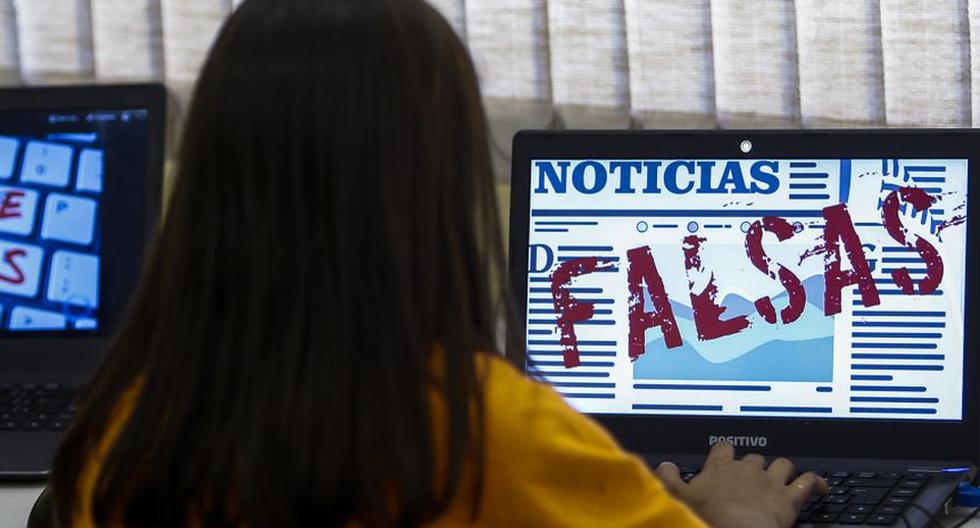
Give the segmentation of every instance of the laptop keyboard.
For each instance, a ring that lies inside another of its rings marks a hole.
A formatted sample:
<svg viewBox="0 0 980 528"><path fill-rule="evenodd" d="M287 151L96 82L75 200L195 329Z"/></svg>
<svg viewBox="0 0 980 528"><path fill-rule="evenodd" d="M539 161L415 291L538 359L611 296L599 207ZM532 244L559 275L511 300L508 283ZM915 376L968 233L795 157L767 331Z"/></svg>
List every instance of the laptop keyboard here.
<svg viewBox="0 0 980 528"><path fill-rule="evenodd" d="M78 391L78 387L56 384L8 384L0 383L0 431L20 430L25 431L37 430L60 431L67 429L74 415L76 409L74 399Z"/></svg>
<svg viewBox="0 0 980 528"><path fill-rule="evenodd" d="M810 470L826 479L830 487L828 495L812 497L804 504L797 520L798 523L836 523L840 524L893 525L900 520L902 514L932 477L927 473L890 473ZM688 481L699 473L699 468L689 467L682 467L681 471L683 480Z"/></svg>
<svg viewBox="0 0 980 528"><path fill-rule="evenodd" d="M103 150L90 147L82 140L0 136L0 329L12 331L64 330L93 330L98 326L97 319L99 260L98 200L103 188Z"/></svg>

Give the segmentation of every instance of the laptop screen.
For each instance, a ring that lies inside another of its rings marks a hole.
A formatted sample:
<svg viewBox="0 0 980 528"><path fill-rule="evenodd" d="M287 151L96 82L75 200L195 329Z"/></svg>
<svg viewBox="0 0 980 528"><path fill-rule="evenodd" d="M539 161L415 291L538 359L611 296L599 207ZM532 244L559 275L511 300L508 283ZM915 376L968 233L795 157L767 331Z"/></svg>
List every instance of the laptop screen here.
<svg viewBox="0 0 980 528"><path fill-rule="evenodd" d="M103 242L101 224L106 179L143 177L146 165L147 110L136 108L124 111L91 109L81 110L0 112L0 334L32 332L38 333L93 332L100 328L100 279Z"/></svg>
<svg viewBox="0 0 980 528"><path fill-rule="evenodd" d="M964 159L535 159L531 161L526 336L529 369L554 386L575 408L588 413L821 418L962 420L967 191L968 162Z"/></svg>

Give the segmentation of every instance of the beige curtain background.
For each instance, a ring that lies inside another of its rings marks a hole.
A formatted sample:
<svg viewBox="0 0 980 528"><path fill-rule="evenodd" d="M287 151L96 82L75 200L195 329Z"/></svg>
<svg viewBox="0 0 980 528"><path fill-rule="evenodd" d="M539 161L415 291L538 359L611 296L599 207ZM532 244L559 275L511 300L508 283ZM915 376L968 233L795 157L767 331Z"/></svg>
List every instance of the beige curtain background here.
<svg viewBox="0 0 980 528"><path fill-rule="evenodd" d="M430 0L468 45L477 66L493 128L498 177L506 193L511 135L520 128L565 127L632 127L636 128L890 126L968 127L980 124L980 0ZM82 81L161 80L171 87L178 116L219 27L241 0L0 0L0 84Z"/></svg>

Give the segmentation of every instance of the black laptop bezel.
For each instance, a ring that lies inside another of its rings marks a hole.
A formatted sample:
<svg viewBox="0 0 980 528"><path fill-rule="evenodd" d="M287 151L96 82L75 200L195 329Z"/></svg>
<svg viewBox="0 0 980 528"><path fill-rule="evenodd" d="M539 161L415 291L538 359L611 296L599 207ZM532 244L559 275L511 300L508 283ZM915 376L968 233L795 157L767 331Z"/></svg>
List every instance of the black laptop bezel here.
<svg viewBox="0 0 980 528"><path fill-rule="evenodd" d="M0 381L65 381L84 382L102 359L107 342L124 312L142 266L145 249L159 225L163 176L167 91L161 83L115 85L73 85L5 88L0 90L0 113L10 111L93 112L143 109L147 110L145 165L144 174L122 185L108 177L104 183L101 218L100 328L94 332L75 332L6 334L0 335Z"/></svg>
<svg viewBox="0 0 980 528"><path fill-rule="evenodd" d="M969 160L968 194L978 192L976 182L980 175L980 134L972 129L889 130L805 130L553 131L521 131L515 136L513 147L510 216L509 276L517 312L518 335L526 335L525 319L526 309L529 219L530 167L532 159L709 159L965 158ZM980 437L977 416L978 364L973 354L964 354L963 421L943 421L779 418L699 416L683 417L656 415L594 415L627 449L640 453L704 453L711 436L765 437L764 447L756 440L752 451L773 455L862 458L965 460L977 463L980 458ZM973 284L978 273L977 239L980 232L980 215L970 209L968 217L966 306L965 316L969 322L980 289ZM964 351L977 350L976 330L966 324ZM743 153L739 146L745 140L752 141L751 153Z"/></svg>

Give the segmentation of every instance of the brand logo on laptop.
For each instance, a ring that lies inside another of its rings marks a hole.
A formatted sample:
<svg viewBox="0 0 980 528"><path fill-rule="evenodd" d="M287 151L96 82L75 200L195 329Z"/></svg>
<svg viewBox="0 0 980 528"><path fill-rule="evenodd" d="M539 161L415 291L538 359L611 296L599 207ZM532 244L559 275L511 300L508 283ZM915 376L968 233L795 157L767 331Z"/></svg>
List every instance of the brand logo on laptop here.
<svg viewBox="0 0 980 528"><path fill-rule="evenodd" d="M722 436L710 435L708 441L709 447L719 442L726 441L730 443L735 447L766 447L767 443L767 437L761 436Z"/></svg>

